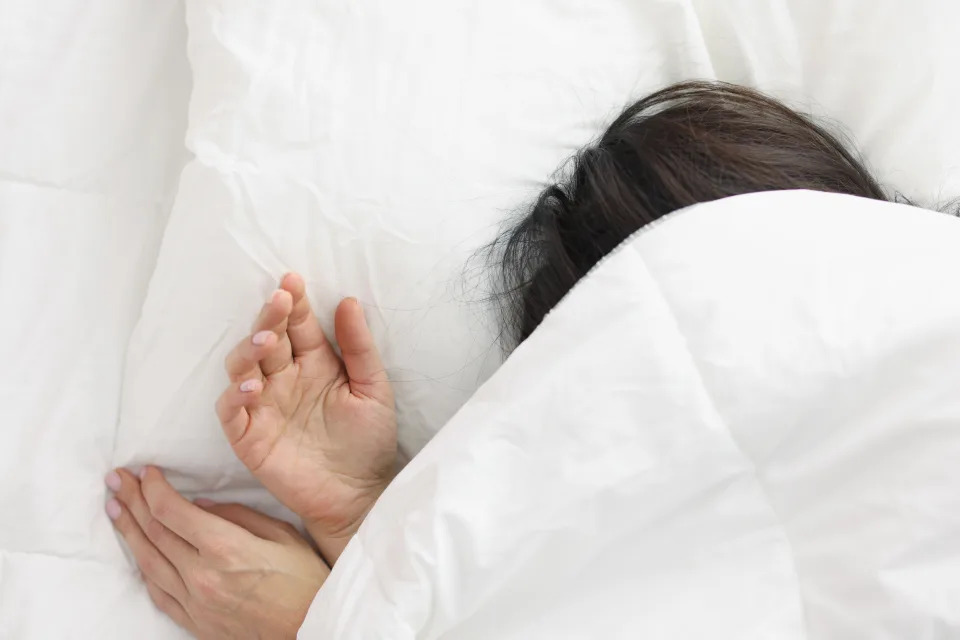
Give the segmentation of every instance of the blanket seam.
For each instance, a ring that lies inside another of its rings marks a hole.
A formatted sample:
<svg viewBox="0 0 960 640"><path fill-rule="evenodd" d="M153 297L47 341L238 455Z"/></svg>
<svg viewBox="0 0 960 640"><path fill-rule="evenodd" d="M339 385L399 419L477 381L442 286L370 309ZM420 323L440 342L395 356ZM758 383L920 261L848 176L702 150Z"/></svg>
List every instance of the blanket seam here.
<svg viewBox="0 0 960 640"><path fill-rule="evenodd" d="M791 564L798 587L798 602L805 636L809 636L809 627L805 603L799 588L802 584L794 545L782 516L774 505L768 490L760 475L755 462L746 452L730 428L729 422L719 410L713 394L706 383L704 374L677 319L673 306L663 290L659 281L651 269L640 248L634 244L633 249L653 284L659 297L662 300L691 364L700 387L714 412L729 436L732 443L745 460L749 461L751 470L771 512L782 530L791 554Z"/></svg>

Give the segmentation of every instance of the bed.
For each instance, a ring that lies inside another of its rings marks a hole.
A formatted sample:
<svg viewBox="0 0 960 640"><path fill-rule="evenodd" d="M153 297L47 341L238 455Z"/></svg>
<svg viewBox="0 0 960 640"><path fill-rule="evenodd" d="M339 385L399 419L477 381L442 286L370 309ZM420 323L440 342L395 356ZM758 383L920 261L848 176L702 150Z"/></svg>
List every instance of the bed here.
<svg viewBox="0 0 960 640"><path fill-rule="evenodd" d="M0 278L9 364L0 375L0 416L7 436L0 458L0 638L179 638L183 634L153 609L104 514L103 474L115 465L159 464L187 495L237 500L289 518L231 456L211 409L222 384L221 359L285 270L302 271L325 327L340 296L355 295L363 303L397 389L403 461L412 459L502 365L483 249L573 151L588 141L632 98L681 78L713 78L755 85L846 129L886 185L924 206L960 196L960 87L954 82L960 47L953 33L960 9L953 0L881 1L723 0L611 0L449 1L297 0L278 6L247 0L46 2L43 6L0 0Z"/></svg>

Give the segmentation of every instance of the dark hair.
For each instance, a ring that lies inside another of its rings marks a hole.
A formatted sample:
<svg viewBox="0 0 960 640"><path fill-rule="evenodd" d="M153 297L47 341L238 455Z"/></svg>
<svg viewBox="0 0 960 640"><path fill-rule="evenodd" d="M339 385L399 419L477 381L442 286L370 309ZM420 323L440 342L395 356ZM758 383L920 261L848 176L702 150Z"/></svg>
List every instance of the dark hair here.
<svg viewBox="0 0 960 640"><path fill-rule="evenodd" d="M549 312L594 265L638 229L677 209L731 196L762 191L801 189L848 194L879 200L887 199L883 190L858 157L848 150L837 136L778 101L755 90L725 83L688 82L674 85L638 101L621 114L594 144L585 147L573 158L572 172L542 192L530 212L494 244L503 282L497 298L502 305L505 347L510 348L526 339Z"/></svg>

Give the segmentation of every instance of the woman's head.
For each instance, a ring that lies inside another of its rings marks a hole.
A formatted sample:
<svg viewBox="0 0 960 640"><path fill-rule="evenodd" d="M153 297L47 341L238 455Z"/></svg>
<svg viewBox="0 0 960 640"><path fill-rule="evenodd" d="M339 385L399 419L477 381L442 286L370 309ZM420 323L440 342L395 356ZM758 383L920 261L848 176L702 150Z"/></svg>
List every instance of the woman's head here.
<svg viewBox="0 0 960 640"><path fill-rule="evenodd" d="M617 118L598 140L575 155L569 176L543 190L530 212L497 242L502 262L505 337L514 345L527 338L559 300L603 257L639 228L673 211L699 203L747 193L776 190L805 189L885 199L884 191L861 162L839 139L804 116L757 91L722 83L691 82L675 85L638 101Z"/></svg>

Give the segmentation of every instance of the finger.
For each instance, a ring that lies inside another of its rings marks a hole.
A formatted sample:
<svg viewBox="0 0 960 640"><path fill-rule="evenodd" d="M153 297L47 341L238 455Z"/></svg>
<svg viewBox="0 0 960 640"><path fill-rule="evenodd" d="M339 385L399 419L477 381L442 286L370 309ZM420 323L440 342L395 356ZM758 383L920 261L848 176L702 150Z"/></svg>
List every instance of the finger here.
<svg viewBox="0 0 960 640"><path fill-rule="evenodd" d="M260 361L260 368L266 376L271 376L283 370L292 363L292 351L289 338L286 332L288 319L293 306L293 301L290 293L282 289L278 289L273 293L271 298L264 306L254 326L254 334L264 331L271 331L276 334L278 341L274 347L270 349Z"/></svg>
<svg viewBox="0 0 960 640"><path fill-rule="evenodd" d="M168 529L201 552L208 551L224 540L230 540L243 535L243 531L234 525L205 511L185 498L170 485L159 470L153 467L146 467L143 473L142 486L144 498L152 516Z"/></svg>
<svg viewBox="0 0 960 640"><path fill-rule="evenodd" d="M187 592L185 585L179 573L173 565L147 538L131 513L117 499L111 499L106 506L107 513L116 528L123 538L125 543L132 553L137 564L144 576L153 581L169 594L182 599Z"/></svg>
<svg viewBox="0 0 960 640"><path fill-rule="evenodd" d="M287 292L280 289L275 289L271 294L267 301L262 307L257 317L251 327L253 333L264 330L273 330L281 324L288 318L292 305ZM287 298L287 304L284 304L283 298Z"/></svg>
<svg viewBox="0 0 960 640"><path fill-rule="evenodd" d="M287 331L291 344L293 357L304 361L305 364L318 370L312 373L308 371L306 375L335 375L339 370L340 362L325 335L311 307L303 278L298 273L289 273L281 280L281 288L292 295L293 306L288 320Z"/></svg>
<svg viewBox="0 0 960 640"><path fill-rule="evenodd" d="M263 330L245 338L232 349L225 359L225 369L232 382L239 382L249 379L261 379L264 375L260 367L260 361L268 357L271 351L277 347L279 340L278 336L272 330Z"/></svg>
<svg viewBox="0 0 960 640"><path fill-rule="evenodd" d="M196 504L208 512L231 522L266 540L284 543L295 541L306 543L292 524L266 515L242 505L234 503L217 504L206 500L197 500Z"/></svg>
<svg viewBox="0 0 960 640"><path fill-rule="evenodd" d="M129 511L146 537L181 573L193 566L197 557L197 551L181 537L164 525L162 521L153 514L145 498L140 481L125 469L119 469L114 472L121 478L121 485L115 496ZM108 484L113 481L108 478Z"/></svg>
<svg viewBox="0 0 960 640"><path fill-rule="evenodd" d="M162 585L146 577L145 584L150 597L157 609L164 613L169 617L177 624L195 636L197 635L195 627L192 620L178 600L176 599L164 589Z"/></svg>
<svg viewBox="0 0 960 640"><path fill-rule="evenodd" d="M216 403L216 412L224 432L231 445L235 444L245 435L250 424L251 414L262 403L263 382L258 379L251 379L232 384L221 394Z"/></svg>
<svg viewBox="0 0 960 640"><path fill-rule="evenodd" d="M358 301L352 297L341 302L336 312L335 321L336 334L349 380L351 392L357 395L370 397L384 404L392 404L393 400L392 392L385 369L382 363L371 333L365 320L363 311Z"/></svg>

